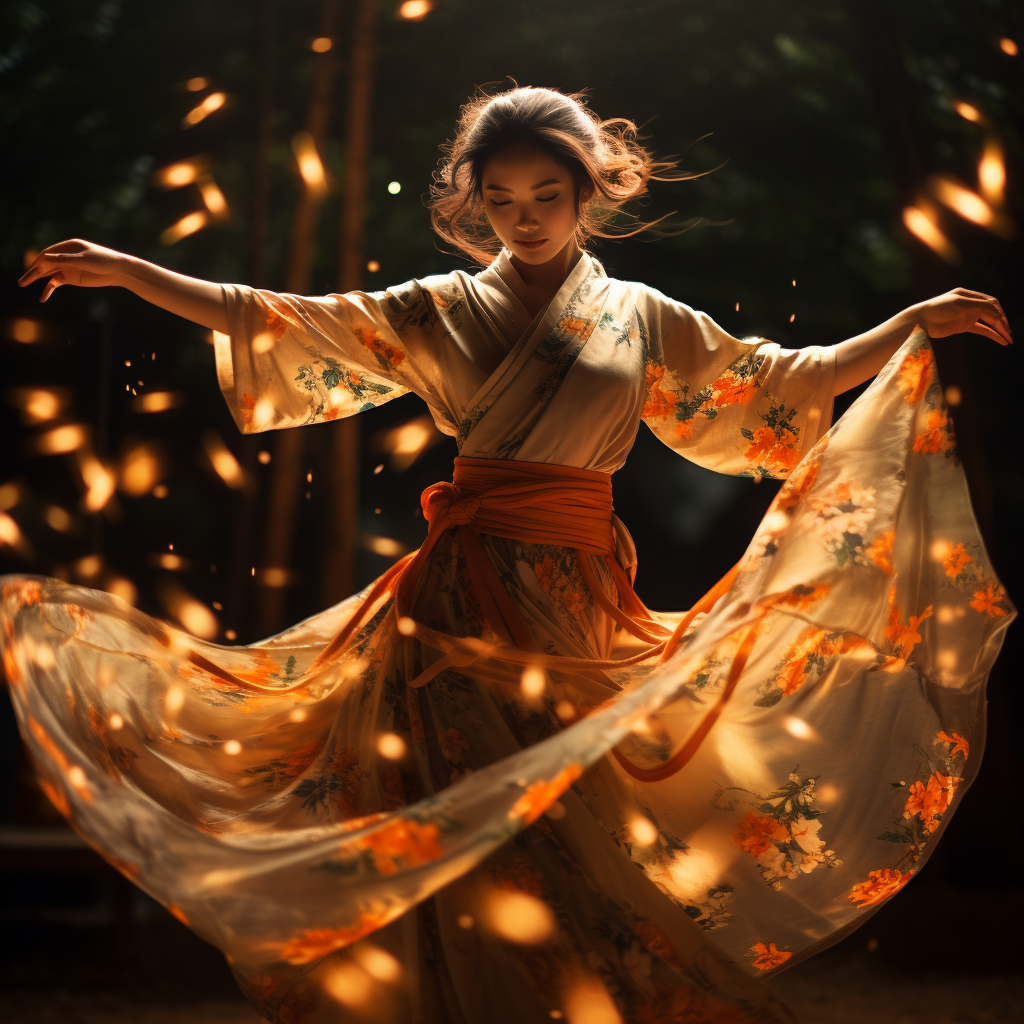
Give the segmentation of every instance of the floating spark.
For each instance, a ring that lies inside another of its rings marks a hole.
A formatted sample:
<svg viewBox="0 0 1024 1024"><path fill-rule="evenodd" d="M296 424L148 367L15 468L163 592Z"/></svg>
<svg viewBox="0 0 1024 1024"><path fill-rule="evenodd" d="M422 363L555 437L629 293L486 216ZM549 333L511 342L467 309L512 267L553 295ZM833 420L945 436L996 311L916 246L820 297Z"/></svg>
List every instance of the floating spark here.
<svg viewBox="0 0 1024 1024"><path fill-rule="evenodd" d="M527 945L541 943L552 936L556 927L554 917L549 907L541 900L524 892L500 890L493 893L488 902L488 924L495 933L506 940Z"/></svg>
<svg viewBox="0 0 1024 1024"><path fill-rule="evenodd" d="M989 202L997 206L1003 205L1005 201L1005 189L1006 175L1004 158L1001 146L997 140L991 138L986 144L978 169L979 187L982 194Z"/></svg>
<svg viewBox="0 0 1024 1024"><path fill-rule="evenodd" d="M218 434L212 431L207 431L204 435L202 441L204 451L212 467L219 477L229 486L235 489L240 489L245 486L247 479L246 474L235 457L228 449Z"/></svg>
<svg viewBox="0 0 1024 1024"><path fill-rule="evenodd" d="M39 323L33 320L22 318L17 318L12 321L10 325L10 335L14 341L26 344L34 343L40 340L41 336L41 328Z"/></svg>
<svg viewBox="0 0 1024 1024"><path fill-rule="evenodd" d="M185 402L185 395L180 392L168 392L151 392L137 397L131 402L131 407L134 412L145 413L154 413L166 411L182 406Z"/></svg>
<svg viewBox="0 0 1024 1024"><path fill-rule="evenodd" d="M144 444L130 449L124 456L120 469L120 487L127 494L134 497L139 497L150 492L159 481L165 468L152 445Z"/></svg>
<svg viewBox="0 0 1024 1024"><path fill-rule="evenodd" d="M52 429L39 436L36 442L36 450L43 454L63 454L78 450L86 444L87 434L84 426L77 424L67 424Z"/></svg>
<svg viewBox="0 0 1024 1024"><path fill-rule="evenodd" d="M960 263L960 252L945 236L930 217L921 210L915 207L906 207L903 213L903 221L908 230L920 240L931 248L947 262L952 263Z"/></svg>
<svg viewBox="0 0 1024 1024"><path fill-rule="evenodd" d="M227 98L224 92L215 92L210 94L199 104L190 111L181 122L181 127L186 128L191 127L199 123L214 112L224 106Z"/></svg>
<svg viewBox="0 0 1024 1024"><path fill-rule="evenodd" d="M396 17L401 20L411 21L415 22L422 21L435 7L433 0L404 0L398 7L396 11Z"/></svg>
<svg viewBox="0 0 1024 1024"><path fill-rule="evenodd" d="M312 135L306 131L300 131L293 137L292 144L293 151L297 161L300 174L312 199L317 200L322 199L327 191L327 184L326 175Z"/></svg>
<svg viewBox="0 0 1024 1024"><path fill-rule="evenodd" d="M168 246L175 244L183 238L195 233L205 227L209 221L209 215L204 211L197 211L187 215L161 233L159 240L161 244Z"/></svg>
<svg viewBox="0 0 1024 1024"><path fill-rule="evenodd" d="M979 109L972 105L961 101L957 101L953 103L953 108L960 116L969 121L975 123L980 123L983 119L983 115Z"/></svg>

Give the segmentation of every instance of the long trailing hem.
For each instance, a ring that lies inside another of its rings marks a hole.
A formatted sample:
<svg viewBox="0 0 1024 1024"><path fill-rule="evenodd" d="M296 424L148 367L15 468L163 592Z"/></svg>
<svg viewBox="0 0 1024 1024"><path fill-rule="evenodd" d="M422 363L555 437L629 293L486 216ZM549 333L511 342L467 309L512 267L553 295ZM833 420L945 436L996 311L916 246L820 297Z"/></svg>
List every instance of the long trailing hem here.
<svg viewBox="0 0 1024 1024"><path fill-rule="evenodd" d="M46 792L90 845L226 955L256 1009L273 1021L541 1021L556 1010L575 1021L605 1010L628 1022L793 1020L758 979L796 963L856 928L918 872L975 775L984 741L985 682L1014 611L986 556L974 519L927 338L917 331L855 404L794 468L736 568L687 629L683 612L651 612L651 635L678 635L666 659L626 662L650 641L627 634L605 607L622 593L612 570L571 547L478 534L484 555L543 654L571 659L572 671L547 668L543 695L529 697L521 684L522 665L484 654L471 664L445 666L420 688L406 685L435 664L439 652L399 630L393 597L381 591L363 623L312 681L294 686L371 595L373 586L276 637L239 649L203 643L94 591L39 577L3 577L0 629L4 668L24 739ZM438 634L478 637L484 647L502 649L473 588L459 529L435 536L415 605L415 620ZM390 760L380 734L395 733L407 756ZM584 658L620 666L581 672Z"/></svg>

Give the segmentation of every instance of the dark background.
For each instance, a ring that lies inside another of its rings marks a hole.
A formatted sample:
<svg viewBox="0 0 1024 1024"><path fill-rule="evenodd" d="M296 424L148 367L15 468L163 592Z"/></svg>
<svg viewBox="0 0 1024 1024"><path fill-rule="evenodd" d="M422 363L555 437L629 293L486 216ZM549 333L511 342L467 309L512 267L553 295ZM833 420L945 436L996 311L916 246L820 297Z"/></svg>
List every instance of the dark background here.
<svg viewBox="0 0 1024 1024"><path fill-rule="evenodd" d="M682 233L591 245L611 276L641 280L707 313L736 336L761 335L791 347L837 342L870 328L917 300L960 285L999 296L1014 328L1022 325L1022 241L998 237L938 206L940 227L963 255L956 267L940 259L902 226L903 207L928 201L928 175L948 174L977 189L977 166L986 138L998 138L1007 154L1007 215L1022 219L1022 59L1000 49L1000 37L1024 42L1020 5L1010 0L785 0L664 0L493 4L442 0L422 22L400 21L391 2L378 7L365 257L381 266L362 281L368 290L468 264L438 249L421 199L461 104L477 86L544 85L570 91L587 87L596 112L636 120L656 155L680 155L683 169L712 174L687 182L655 183L638 212L647 219L671 212ZM203 602L223 604L219 625L244 643L260 639L262 588L249 574L266 544L271 469L255 459L280 443L274 433L241 438L218 391L208 333L119 289L60 289L46 305L16 282L32 252L77 236L204 278L285 289L289 237L301 189L290 140L306 123L325 4L311 0L179 0L174 5L83 0L0 3L0 117L5 185L0 192L0 432L0 484L18 482L18 500L8 511L32 546L29 558L0 543L0 572L34 572L81 581L79 559L100 555L99 587L116 575L135 583L139 608L160 616L163 571L152 560L171 545L189 564L176 581ZM997 929L1020 900L1021 816L1012 798L1021 751L1020 628L1015 624L989 684L990 733L979 776L918 879L868 926L913 963L906 936L922 940L941 917L960 937L960 959L946 970L1011 970ZM126 985L124 928L150 928L133 952L148 963L182 949L197 990L225 983L215 954L101 870L93 878L73 856L33 875L13 861L1 908L23 939L0 972L5 987L71 982L70 951L89 967L75 984ZM637 593L653 608L685 609L741 555L777 485L721 476L686 463L642 428L627 464L614 478L615 507L638 544ZM1017 352L969 334L936 343L939 374L963 394L953 414L982 536L1012 600L1018 593L1015 559L1024 504L1021 472ZM85 512L71 456L31 454L34 434L14 406L16 387L65 387L72 394L65 420L92 425L97 454L112 465L138 444L154 442L165 458L167 497L118 495L99 515ZM400 473L377 450L379 435L425 411L411 394L361 416L360 529L415 548L426 533L417 498L424 486L450 476L455 443L446 437ZM331 424L304 428L301 475L289 483L300 496L290 566L294 573L275 631L323 608L325 551L332 545ZM353 3L340 3L331 59L337 62L323 159L336 184L319 211L310 293L335 291ZM28 771L7 700L0 712L0 824L25 828L60 824ZM194 186L165 192L151 182L155 170L198 154L206 154L231 216L167 247L157 241L165 227L202 205ZM227 488L200 457L202 435L215 430L256 479L249 495ZM184 406L158 415L133 412L125 385L184 393ZM229 96L225 106L189 130L180 121L202 97L218 89ZM270 131L268 202L259 208L256 155L259 130ZM358 553L357 585L366 585L391 563L363 547ZM41 340L25 345L12 337L15 318L39 321ZM44 519L51 505L72 513L71 530L57 532ZM956 114L956 100L981 110L981 125ZM184 82L198 75L210 80L207 89L189 93ZM95 926L97 938L85 953L81 929ZM253 226L266 213L265 242Z"/></svg>

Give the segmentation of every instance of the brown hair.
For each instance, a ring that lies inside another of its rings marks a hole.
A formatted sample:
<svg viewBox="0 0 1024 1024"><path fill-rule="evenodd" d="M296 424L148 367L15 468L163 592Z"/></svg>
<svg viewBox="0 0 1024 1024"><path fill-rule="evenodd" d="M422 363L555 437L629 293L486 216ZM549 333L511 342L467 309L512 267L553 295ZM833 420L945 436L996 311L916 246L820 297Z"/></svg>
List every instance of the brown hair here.
<svg viewBox="0 0 1024 1024"><path fill-rule="evenodd" d="M566 94L548 88L520 87L495 95L479 94L461 108L455 140L442 146L443 156L434 175L429 202L433 227L441 237L483 265L488 265L502 248L486 217L480 183L486 162L501 149L524 140L536 144L569 169L575 181L578 243L582 248L589 237L626 237L647 229L664 218L627 230L615 229L623 217L636 224L637 218L623 212L623 206L646 192L649 180L679 180L697 175L677 171L675 160L657 161L637 141L637 125L624 117L601 121L585 104L584 93Z"/></svg>

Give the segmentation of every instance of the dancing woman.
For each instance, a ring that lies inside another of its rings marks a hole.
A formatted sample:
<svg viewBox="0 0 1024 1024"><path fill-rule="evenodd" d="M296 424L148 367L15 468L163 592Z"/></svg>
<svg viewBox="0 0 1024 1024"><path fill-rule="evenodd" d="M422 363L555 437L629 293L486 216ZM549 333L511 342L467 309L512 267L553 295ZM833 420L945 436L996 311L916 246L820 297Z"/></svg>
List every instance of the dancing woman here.
<svg viewBox="0 0 1024 1024"><path fill-rule="evenodd" d="M219 385L242 432L292 427L354 414L412 390L425 401L438 428L458 441L454 477L423 492L426 541L363 591L278 635L245 648L204 643L98 592L35 576L3 578L0 645L20 728L46 792L91 846L227 956L243 990L268 1020L436 1022L783 1022L794 1018L759 981L847 935L918 872L977 770L984 732L984 683L1014 611L989 563L975 525L928 339L966 331L1008 345L1011 331L997 299L961 288L910 307L875 329L837 345L788 350L760 338L736 340L705 315L640 283L610 279L584 245L590 236L613 237L617 212L671 167L653 162L628 121L599 121L576 97L527 87L467 104L430 200L435 230L485 268L411 281L383 292L306 297L196 280L78 239L44 249L20 283L45 279L42 301L61 285L120 286L215 331ZM740 562L689 612L649 610L634 593L635 549L611 502L611 475L623 465L642 421L680 455L721 472L786 479ZM833 396L878 377L834 426Z"/></svg>

